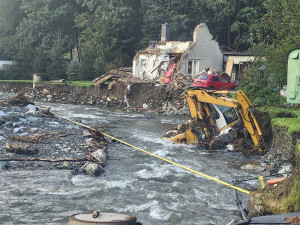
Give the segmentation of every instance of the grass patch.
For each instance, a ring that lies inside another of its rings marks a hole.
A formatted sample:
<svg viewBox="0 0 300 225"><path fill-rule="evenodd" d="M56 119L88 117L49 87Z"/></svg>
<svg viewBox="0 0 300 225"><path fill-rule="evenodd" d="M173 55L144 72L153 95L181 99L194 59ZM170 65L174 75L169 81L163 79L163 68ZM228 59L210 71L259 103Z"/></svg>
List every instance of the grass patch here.
<svg viewBox="0 0 300 225"><path fill-rule="evenodd" d="M260 107L259 110L264 111L268 111L272 122L272 125L277 125L280 127L284 127L288 129L288 133L291 134L295 132L300 132L300 110L298 109L281 108L277 107Z"/></svg>
<svg viewBox="0 0 300 225"><path fill-rule="evenodd" d="M293 187L292 186L291 190L288 195L286 199L284 200L283 205L283 210L287 210L285 211L288 212L292 211L293 212L300 211L300 180L296 180Z"/></svg>
<svg viewBox="0 0 300 225"><path fill-rule="evenodd" d="M0 82L7 82L22 83L31 83L34 81L30 80L0 80Z"/></svg>
<svg viewBox="0 0 300 225"><path fill-rule="evenodd" d="M70 81L72 82L67 82L68 85L75 86L86 87L90 86L94 86L94 83L91 81Z"/></svg>
<svg viewBox="0 0 300 225"><path fill-rule="evenodd" d="M300 158L300 140L297 141L296 155L296 156Z"/></svg>
<svg viewBox="0 0 300 225"><path fill-rule="evenodd" d="M263 215L268 214L279 214L300 211L300 169L299 165L300 153L300 141L298 138L296 148L295 146L296 164L293 174L290 176L276 187L269 186L263 190L259 190L253 193L253 198L256 205L261 206L261 212ZM300 131L300 110L296 109L273 107L262 107L258 110L268 112L272 122L272 125L278 125L279 127L283 127L287 129L289 134L298 133L295 137L299 137Z"/></svg>
<svg viewBox="0 0 300 225"><path fill-rule="evenodd" d="M256 192L252 193L252 198L257 206L261 207L261 215L272 214L279 214L286 213L295 212L300 210L300 182L299 171L296 170L291 176L287 178L276 187L270 186L263 190L259 190Z"/></svg>
<svg viewBox="0 0 300 225"><path fill-rule="evenodd" d="M47 84L62 85L67 85L65 84L72 86L86 87L90 86L94 86L94 83L91 81L74 81L63 83L53 83L50 81L44 81L42 82ZM34 81L30 80L0 80L0 82L6 82L23 83L31 83Z"/></svg>

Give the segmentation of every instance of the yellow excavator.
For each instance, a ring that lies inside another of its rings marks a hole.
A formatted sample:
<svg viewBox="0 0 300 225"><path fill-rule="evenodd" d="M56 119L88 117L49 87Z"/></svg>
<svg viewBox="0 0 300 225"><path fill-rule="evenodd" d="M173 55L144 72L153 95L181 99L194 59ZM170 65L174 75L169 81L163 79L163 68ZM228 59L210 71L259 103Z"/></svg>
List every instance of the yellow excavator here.
<svg viewBox="0 0 300 225"><path fill-rule="evenodd" d="M211 149L218 141L225 142L229 142L239 135L241 134L245 137L251 137L255 148L261 151L264 147L261 131L253 113L250 101L242 90L236 92L230 91L220 91L196 89L188 89L185 91L185 95L189 108L191 117L191 121L168 131L162 138L170 140L176 143L189 144L201 144Z"/></svg>

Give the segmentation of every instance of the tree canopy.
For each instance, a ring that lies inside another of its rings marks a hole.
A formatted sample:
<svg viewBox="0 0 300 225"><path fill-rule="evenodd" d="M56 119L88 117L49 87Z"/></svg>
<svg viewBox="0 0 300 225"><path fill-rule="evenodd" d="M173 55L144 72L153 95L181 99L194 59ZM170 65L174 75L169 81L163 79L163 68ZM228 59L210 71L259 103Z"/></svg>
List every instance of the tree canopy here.
<svg viewBox="0 0 300 225"><path fill-rule="evenodd" d="M7 71L0 74L0 79L29 79L33 73L39 73L47 79L56 78L68 78L71 70L74 66L74 62L78 63L76 77L70 76L74 79L92 79L101 75L111 69L123 66L130 66L136 51L148 46L150 40L160 40L161 24L167 23L171 25L171 35L173 40L184 41L192 40L192 32L198 23L206 23L214 37L220 44L239 51L251 51L261 63L267 66L267 72L272 76L274 81L281 84L285 83L286 69L286 55L289 50L299 46L299 17L300 9L298 0L176 0L171 1L155 0L103 0L99 1L89 0L0 0L0 59L11 59L16 63Z"/></svg>

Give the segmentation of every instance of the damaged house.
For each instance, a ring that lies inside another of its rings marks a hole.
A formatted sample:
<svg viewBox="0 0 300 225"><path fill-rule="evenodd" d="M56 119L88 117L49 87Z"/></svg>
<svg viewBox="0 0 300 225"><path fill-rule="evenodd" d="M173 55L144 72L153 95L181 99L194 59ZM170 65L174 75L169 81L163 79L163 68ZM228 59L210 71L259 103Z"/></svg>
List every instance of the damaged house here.
<svg viewBox="0 0 300 225"><path fill-rule="evenodd" d="M206 66L214 69L218 72L222 72L223 64L223 56L218 44L211 35L206 24L202 23L197 26L194 30L193 37L193 41L182 42L178 41L170 41L170 28L168 24L163 24L162 27L161 42L150 42L149 47L146 49L138 52L133 60L133 76L143 79L155 80L163 76L166 71L175 63L177 63L179 67L179 71L183 74L194 76L200 73Z"/></svg>
<svg viewBox="0 0 300 225"><path fill-rule="evenodd" d="M194 29L192 41L183 42L177 41L170 41L170 26L167 24L163 24L162 27L161 40L158 42L154 41L150 41L147 49L139 51L137 53L133 60L133 76L145 80L155 80L162 79L166 84L170 80L172 80L172 75L175 65L177 66L177 71L185 75L196 76L206 67L214 69L216 73L220 74L226 71L229 75L238 73L241 65L246 61L250 61L254 58L250 56L232 51L223 52L217 41L213 40L213 37L210 33L205 23L201 23Z"/></svg>

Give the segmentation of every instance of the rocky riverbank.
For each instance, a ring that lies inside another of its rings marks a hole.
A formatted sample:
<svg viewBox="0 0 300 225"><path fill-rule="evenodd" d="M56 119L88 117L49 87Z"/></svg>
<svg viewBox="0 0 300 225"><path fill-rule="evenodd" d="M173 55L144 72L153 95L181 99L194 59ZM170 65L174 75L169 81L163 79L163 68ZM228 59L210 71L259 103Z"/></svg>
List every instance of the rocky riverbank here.
<svg viewBox="0 0 300 225"><path fill-rule="evenodd" d="M32 104L23 106L17 98L12 98L0 101L0 161L2 170L38 170L61 169L67 169L71 170L75 173L94 175L99 175L104 171L103 167L105 166L107 158L107 142L103 137L92 134L86 129L67 121L52 116L49 110L39 110Z"/></svg>
<svg viewBox="0 0 300 225"><path fill-rule="evenodd" d="M80 87L64 84L49 84L45 83L37 84L35 88L32 88L32 83L0 82L0 91L8 93L22 93L34 101L49 102L54 103L75 104L96 105L123 110L141 112L149 111L168 115L187 114L188 110L184 97L184 89L175 88L167 85L143 82L131 83L120 81L116 81L113 85L109 86L105 85L85 87Z"/></svg>

